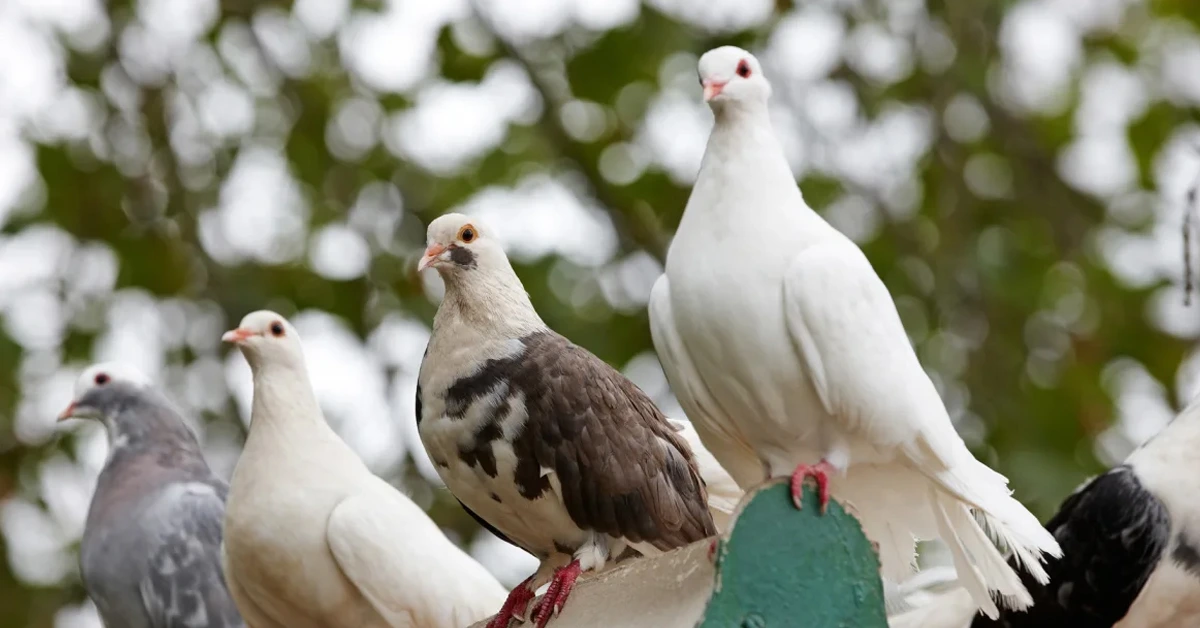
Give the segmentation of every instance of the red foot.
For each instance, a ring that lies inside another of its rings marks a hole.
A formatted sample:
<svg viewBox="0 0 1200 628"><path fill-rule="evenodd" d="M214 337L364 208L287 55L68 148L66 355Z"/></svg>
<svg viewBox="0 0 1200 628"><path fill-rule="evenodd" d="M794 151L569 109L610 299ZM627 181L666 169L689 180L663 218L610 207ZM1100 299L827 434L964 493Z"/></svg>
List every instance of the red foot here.
<svg viewBox="0 0 1200 628"><path fill-rule="evenodd" d="M707 555L709 561L713 562L715 555L719 545L719 539L715 538L711 540L708 550Z"/></svg>
<svg viewBox="0 0 1200 628"><path fill-rule="evenodd" d="M530 588L533 578L537 575L535 573L514 588L509 594L501 609L487 624L487 628L507 628L513 618L523 617L530 601L535 597L535 592Z"/></svg>
<svg viewBox="0 0 1200 628"><path fill-rule="evenodd" d="M557 616L562 609L582 570L578 560L574 560L569 564L556 570L548 588L535 610L535 623L537 628L545 628L552 616Z"/></svg>
<svg viewBox="0 0 1200 628"><path fill-rule="evenodd" d="M801 499L804 480L810 476L816 481L818 492L821 514L824 514L829 500L828 481L828 475L835 470L828 462L822 460L814 465L799 464L791 476L791 492L793 503L798 510L802 508Z"/></svg>

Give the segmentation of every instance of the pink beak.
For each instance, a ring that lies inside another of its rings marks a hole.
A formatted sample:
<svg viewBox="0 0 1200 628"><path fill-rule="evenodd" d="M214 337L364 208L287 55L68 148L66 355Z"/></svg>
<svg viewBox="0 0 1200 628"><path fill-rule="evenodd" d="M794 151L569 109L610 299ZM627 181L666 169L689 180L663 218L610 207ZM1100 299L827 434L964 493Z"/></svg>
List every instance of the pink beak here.
<svg viewBox="0 0 1200 628"><path fill-rule="evenodd" d="M439 256L445 252L446 246L436 243L430 245L426 250L417 267L418 272L423 271L438 260Z"/></svg>
<svg viewBox="0 0 1200 628"><path fill-rule="evenodd" d="M227 342L237 344L242 342L248 338L254 335L254 332L240 328L238 328L228 331L223 334L221 339L223 342Z"/></svg>
<svg viewBox="0 0 1200 628"><path fill-rule="evenodd" d="M68 419L72 417L74 413L76 405L75 402L71 402L66 408L66 409L59 414L57 420L61 422Z"/></svg>
<svg viewBox="0 0 1200 628"><path fill-rule="evenodd" d="M718 82L711 80L705 80L702 82L703 90L703 98L705 102L710 102L712 99L721 94L727 82Z"/></svg>

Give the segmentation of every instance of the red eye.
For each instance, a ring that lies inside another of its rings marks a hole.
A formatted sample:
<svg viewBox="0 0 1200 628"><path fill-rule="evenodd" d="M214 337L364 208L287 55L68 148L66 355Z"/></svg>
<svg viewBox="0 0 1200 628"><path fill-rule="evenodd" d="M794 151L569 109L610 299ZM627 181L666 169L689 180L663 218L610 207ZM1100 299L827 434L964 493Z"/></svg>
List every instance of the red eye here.
<svg viewBox="0 0 1200 628"><path fill-rule="evenodd" d="M744 59L739 62L736 71L739 76L743 78L748 78L751 74L751 70L747 60Z"/></svg>
<svg viewBox="0 0 1200 628"><path fill-rule="evenodd" d="M110 379L108 375L103 373L99 373L94 377L94 381L96 385L103 385L109 382Z"/></svg>

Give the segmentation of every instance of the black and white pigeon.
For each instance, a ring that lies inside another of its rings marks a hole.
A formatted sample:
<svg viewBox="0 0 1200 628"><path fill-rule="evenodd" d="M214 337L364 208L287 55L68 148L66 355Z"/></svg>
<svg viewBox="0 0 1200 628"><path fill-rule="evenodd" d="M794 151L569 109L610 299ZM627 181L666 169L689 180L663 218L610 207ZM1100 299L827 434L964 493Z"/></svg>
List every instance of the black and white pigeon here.
<svg viewBox="0 0 1200 628"><path fill-rule="evenodd" d="M968 624L973 628L1142 628L1200 626L1200 403L1194 402L1173 421L1119 465L1085 483L1067 498L1046 526L1062 547L1063 557L1046 562L1050 581L1042 586L1022 570L1021 576L1035 603L1025 611L1005 610L995 619L977 615L963 590L952 591L915 610L900 626L915 628L965 628Z"/></svg>
<svg viewBox="0 0 1200 628"><path fill-rule="evenodd" d="M166 398L150 386L148 377L130 366L104 362L87 368L76 382L73 400L58 419L85 418L103 421L109 435L110 451L91 502L81 546L82 581L106 626L128 628L240 627L244 625L227 589L219 560L227 485L210 471L195 437Z"/></svg>
<svg viewBox="0 0 1200 628"><path fill-rule="evenodd" d="M579 573L598 569L629 551L648 555L688 544L716 534L707 506L705 487L687 443L643 391L600 359L548 328L538 315L500 245L481 223L460 214L447 214L429 224L427 247L418 269L435 268L445 281L445 297L439 308L418 380L417 413L419 435L443 482L472 514L503 538L541 559L542 567L513 591L490 626L507 626L510 619L524 614L535 592L553 570L550 586L533 614L541 627L562 607Z"/></svg>

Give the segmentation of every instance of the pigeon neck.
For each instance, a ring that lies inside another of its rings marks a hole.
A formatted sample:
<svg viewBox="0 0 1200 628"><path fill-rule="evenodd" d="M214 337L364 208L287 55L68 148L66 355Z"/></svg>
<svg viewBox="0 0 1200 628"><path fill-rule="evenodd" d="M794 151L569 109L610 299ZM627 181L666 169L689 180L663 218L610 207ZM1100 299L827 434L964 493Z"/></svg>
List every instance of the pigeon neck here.
<svg viewBox="0 0 1200 628"><path fill-rule="evenodd" d="M447 325L464 324L489 337L513 338L520 337L544 328L544 323L534 309L526 291L510 265L506 268L487 271L481 269L444 275L446 288L444 300L439 308L434 321L434 331Z"/></svg>
<svg viewBox="0 0 1200 628"><path fill-rule="evenodd" d="M125 448L141 448L153 443L186 444L198 449L193 433L164 401L139 399L131 397L119 408L105 416L104 421L108 435L110 448L110 456Z"/></svg>
<svg viewBox="0 0 1200 628"><path fill-rule="evenodd" d="M311 385L307 371L303 364L292 364L282 361L271 361L266 363L252 364L254 388L250 430L252 435L257 428L280 428L288 425L307 424L318 424L327 428Z"/></svg>
<svg viewBox="0 0 1200 628"><path fill-rule="evenodd" d="M713 108L714 119L715 123L713 135L717 134L720 129L736 130L739 134L760 129L772 136L768 108L764 101L746 100L723 103Z"/></svg>

